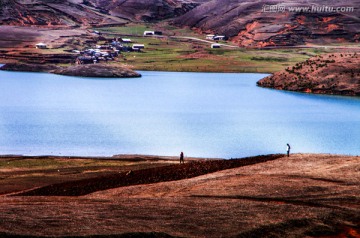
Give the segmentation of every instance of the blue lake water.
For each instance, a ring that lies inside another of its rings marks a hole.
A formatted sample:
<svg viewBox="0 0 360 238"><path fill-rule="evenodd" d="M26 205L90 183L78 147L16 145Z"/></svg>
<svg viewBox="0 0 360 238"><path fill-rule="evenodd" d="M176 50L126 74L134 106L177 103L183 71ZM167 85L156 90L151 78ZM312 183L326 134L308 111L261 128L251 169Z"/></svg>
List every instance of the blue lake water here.
<svg viewBox="0 0 360 238"><path fill-rule="evenodd" d="M40 73L28 73L0 71L0 154L55 155L107 156L117 154L177 155L183 150L186 156L231 158L272 153L285 153L286 143L290 143L293 152L331 153L360 155L360 98L313 95L272 90L256 87L256 81L267 75L261 74L191 73L165 72L142 72L143 78L127 79L111 79L79 78Z"/></svg>

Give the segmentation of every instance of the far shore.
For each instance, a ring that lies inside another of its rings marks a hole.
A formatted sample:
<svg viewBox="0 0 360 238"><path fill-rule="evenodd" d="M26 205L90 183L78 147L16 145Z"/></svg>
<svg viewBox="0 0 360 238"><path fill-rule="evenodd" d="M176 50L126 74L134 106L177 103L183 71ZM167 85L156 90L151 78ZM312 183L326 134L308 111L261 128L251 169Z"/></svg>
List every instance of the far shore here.
<svg viewBox="0 0 360 238"><path fill-rule="evenodd" d="M52 73L62 75L80 77L112 78L126 78L141 77L142 75L128 67L114 64L109 64L81 65L59 66L55 64L47 64L43 65L39 64L10 63L0 66L0 70L12 71L31 72L39 72ZM277 88L273 86L266 85L264 86L263 82L276 76L278 73L273 74L269 73L270 75L265 77L261 79L257 82L257 86L270 88L280 90L286 90L295 92L317 94L344 96L359 97L359 93L354 93L354 90L345 90L339 91L337 88L316 90L310 90L302 88L297 89ZM259 74L259 72L228 72L224 71L220 72L187 71L178 71L181 72L212 73L253 73ZM150 69L142 69L139 71L147 71ZM165 72L178 72L176 71L162 71ZM359 90L358 88L355 88L355 92Z"/></svg>
<svg viewBox="0 0 360 238"><path fill-rule="evenodd" d="M154 155L132 154L120 154L109 156L90 156L68 155L70 156L64 155L32 155L12 154L4 154L0 155L0 159L7 159L11 158L15 160L28 159L34 159L32 160L41 159L62 159L66 160L71 159L77 160L76 159L103 160L116 160L139 161L170 161L179 160L179 156L160 156ZM226 158L216 158L194 157L186 157L186 161L192 161L215 160L223 160Z"/></svg>

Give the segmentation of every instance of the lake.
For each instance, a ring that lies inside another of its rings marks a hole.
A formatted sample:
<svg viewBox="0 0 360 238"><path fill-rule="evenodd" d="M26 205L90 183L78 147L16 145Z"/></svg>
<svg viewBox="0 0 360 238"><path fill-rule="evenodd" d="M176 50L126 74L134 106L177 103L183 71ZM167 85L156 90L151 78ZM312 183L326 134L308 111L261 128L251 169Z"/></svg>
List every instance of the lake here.
<svg viewBox="0 0 360 238"><path fill-rule="evenodd" d="M360 99L348 97L316 95L289 92L260 88L256 86L256 81L266 76L265 74L200 73L160 72L142 72L143 78L121 79L80 78L42 73L32 73L0 71L0 154L51 155L107 156L119 154L179 155L180 151L184 151L185 156L231 158L273 153L286 153L286 143L290 144L294 153L328 153L360 155Z"/></svg>

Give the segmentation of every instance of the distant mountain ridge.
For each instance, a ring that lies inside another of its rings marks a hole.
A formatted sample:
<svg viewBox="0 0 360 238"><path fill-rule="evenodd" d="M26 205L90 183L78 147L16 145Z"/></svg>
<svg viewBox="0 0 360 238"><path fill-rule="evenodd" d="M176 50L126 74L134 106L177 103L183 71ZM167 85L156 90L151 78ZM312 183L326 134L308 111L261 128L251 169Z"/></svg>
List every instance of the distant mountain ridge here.
<svg viewBox="0 0 360 238"><path fill-rule="evenodd" d="M22 0L2 0L0 4L0 24L5 25L10 25L29 26L33 25L42 26L50 26L48 27L57 26L68 27L84 25L107 23L117 23L113 19L105 17L95 10L86 7L76 2L76 0Z"/></svg>
<svg viewBox="0 0 360 238"><path fill-rule="evenodd" d="M1 0L0 5L0 25L13 25L28 26L32 25L45 26L58 26L65 27L112 24L119 24L131 21L150 22L172 18L183 14L201 4L205 0L112 0Z"/></svg>
<svg viewBox="0 0 360 238"><path fill-rule="evenodd" d="M201 33L215 33L229 36L230 40L241 46L249 47L292 46L311 44L322 44L352 42L360 42L360 0L353 0L342 2L332 0L328 1L314 0L310 2L306 0L279 2L271 0L252 1L246 0L0 0L0 25L10 25L29 26L34 25L48 27L69 27L115 25L130 22L155 22L170 19L173 24L179 27L189 27ZM320 8L325 5L333 7L341 7L346 6L353 7L353 12L300 12L290 11L290 8L301 6L316 6ZM284 9L274 9L270 7L279 6L284 6Z"/></svg>

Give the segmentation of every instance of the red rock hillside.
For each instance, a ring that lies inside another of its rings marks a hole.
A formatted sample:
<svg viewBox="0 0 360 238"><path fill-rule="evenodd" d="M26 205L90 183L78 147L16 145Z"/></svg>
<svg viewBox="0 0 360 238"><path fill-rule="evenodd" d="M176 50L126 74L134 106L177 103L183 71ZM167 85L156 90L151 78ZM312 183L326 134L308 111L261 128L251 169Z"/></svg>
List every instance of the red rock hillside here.
<svg viewBox="0 0 360 238"><path fill-rule="evenodd" d="M340 1L323 1L317 0L277 1L266 0L260 1L226 0L214 0L201 5L174 20L174 24L178 26L187 26L202 33L214 33L230 37L232 41L242 46L251 47L280 46L287 46L302 45L310 43L319 44L324 44L332 42L342 43L343 42L358 42L360 38L359 6L359 1L353 0L344 2ZM343 12L327 12L319 10L319 12L311 12L311 7L316 6L320 7L325 5L336 8L345 6L354 7L353 11L345 13ZM294 7L306 7L310 7L310 12L295 12ZM284 7L284 9L274 10L270 10L270 6L275 6L278 4Z"/></svg>
<svg viewBox="0 0 360 238"><path fill-rule="evenodd" d="M355 96L360 96L360 55L357 53L334 53L313 57L303 62L297 64L282 71L276 73L257 82L258 86L284 90L323 94L329 94Z"/></svg>

